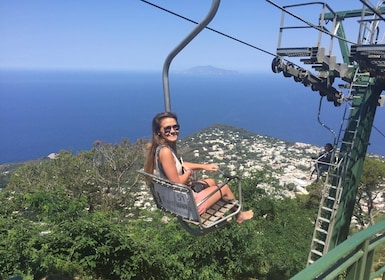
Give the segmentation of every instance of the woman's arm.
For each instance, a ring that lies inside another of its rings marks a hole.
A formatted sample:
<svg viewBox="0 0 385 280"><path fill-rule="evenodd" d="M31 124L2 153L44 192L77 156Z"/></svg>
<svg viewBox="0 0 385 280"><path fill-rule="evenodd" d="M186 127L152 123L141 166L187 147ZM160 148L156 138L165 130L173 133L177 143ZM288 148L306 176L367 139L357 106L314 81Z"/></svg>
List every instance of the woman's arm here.
<svg viewBox="0 0 385 280"><path fill-rule="evenodd" d="M220 168L215 164L203 164L187 162L184 162L183 165L189 169L198 170L215 171L216 171Z"/></svg>
<svg viewBox="0 0 385 280"><path fill-rule="evenodd" d="M159 160L162 166L164 172L167 178L171 181L178 183L186 184L187 183L192 172L192 170L188 171L181 175L179 175L176 166L175 158L172 152L169 148L164 147L160 150L159 155Z"/></svg>

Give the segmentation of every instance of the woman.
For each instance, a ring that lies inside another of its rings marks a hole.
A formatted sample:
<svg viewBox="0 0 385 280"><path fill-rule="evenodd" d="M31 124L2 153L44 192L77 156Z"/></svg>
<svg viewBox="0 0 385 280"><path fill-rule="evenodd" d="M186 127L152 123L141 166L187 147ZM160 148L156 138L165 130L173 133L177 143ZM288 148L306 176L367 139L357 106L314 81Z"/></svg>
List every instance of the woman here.
<svg viewBox="0 0 385 280"><path fill-rule="evenodd" d="M180 127L177 120L177 116L170 112L156 114L152 122L152 141L149 145L148 149L148 153L144 168L145 172L153 174L155 172L162 177L174 182L184 184L189 184L191 176L195 170L218 171L218 166L214 164L201 164L186 162L181 163L177 157L176 146ZM231 200L235 199L234 195L229 187L225 185L218 191L198 207L199 214L203 214L209 208L222 198L227 200ZM208 186L200 192L194 192L195 201L197 204L218 188L214 179L205 179L199 181ZM239 212L236 220L238 224L253 217L253 210Z"/></svg>

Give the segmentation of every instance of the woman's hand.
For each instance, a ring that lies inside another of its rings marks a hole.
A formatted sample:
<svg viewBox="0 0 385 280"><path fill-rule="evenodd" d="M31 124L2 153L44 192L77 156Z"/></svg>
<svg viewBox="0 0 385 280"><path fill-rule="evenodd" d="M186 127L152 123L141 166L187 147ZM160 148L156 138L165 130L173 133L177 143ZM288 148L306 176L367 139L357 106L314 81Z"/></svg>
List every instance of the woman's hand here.
<svg viewBox="0 0 385 280"><path fill-rule="evenodd" d="M192 176L194 172L194 170L190 168L184 167L183 168L185 172L189 172L191 174L188 176Z"/></svg>

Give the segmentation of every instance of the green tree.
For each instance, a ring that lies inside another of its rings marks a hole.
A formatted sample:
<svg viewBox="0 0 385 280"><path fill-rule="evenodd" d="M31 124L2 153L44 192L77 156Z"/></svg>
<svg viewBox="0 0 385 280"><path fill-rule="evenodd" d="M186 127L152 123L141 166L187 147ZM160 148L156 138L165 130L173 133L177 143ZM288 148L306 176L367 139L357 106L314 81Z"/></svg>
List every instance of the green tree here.
<svg viewBox="0 0 385 280"><path fill-rule="evenodd" d="M375 217L381 213L377 208L375 204L375 200L380 196L384 189L385 177L385 162L367 157L364 163L361 179L359 185L356 203L355 208L355 215L358 221L361 226L366 227L375 224Z"/></svg>
<svg viewBox="0 0 385 280"><path fill-rule="evenodd" d="M108 209L122 209L122 207L132 207L135 197L133 194L137 193L142 185L139 180L139 174L136 172L142 167L144 160L144 141L140 140L133 144L127 139L123 139L120 144L120 145L97 141L95 143L92 151L93 155L93 162L96 173L96 177L100 192L106 194L103 198L104 206Z"/></svg>
<svg viewBox="0 0 385 280"><path fill-rule="evenodd" d="M0 193L1 208L0 213L0 274L4 279L17 273L24 276L39 278L48 272L69 274L86 280L101 279L287 279L305 266L313 227L312 220L313 211L308 210L295 200L281 197L280 190L270 172L260 171L242 181L244 209L254 209L255 217L240 226L233 222L221 229L199 237L189 235L179 224L176 218L162 212L135 209L132 202L136 192L144 183L137 178L137 171L143 163L143 143L130 144L126 142L119 146L98 142L91 151L85 151L75 155L67 151L62 151L56 160L46 161L25 165L14 173L6 190ZM167 216L171 221L164 221L163 216ZM270 187L269 191L261 186ZM135 212L137 216L128 215Z"/></svg>
<svg viewBox="0 0 385 280"><path fill-rule="evenodd" d="M139 190L141 186L138 182L138 175L137 171L141 166L144 160L143 145L143 141L138 141L133 144L124 139L120 145L117 144L113 145L102 142L96 142L92 151L83 151L75 155L68 151L61 151L56 159L48 161L32 162L21 167L15 171L9 182L7 189L22 193L28 193L40 190L47 190L64 189L68 196L74 198L87 197L89 212L98 209L114 210L118 209L122 210L132 208L135 200L135 193Z"/></svg>

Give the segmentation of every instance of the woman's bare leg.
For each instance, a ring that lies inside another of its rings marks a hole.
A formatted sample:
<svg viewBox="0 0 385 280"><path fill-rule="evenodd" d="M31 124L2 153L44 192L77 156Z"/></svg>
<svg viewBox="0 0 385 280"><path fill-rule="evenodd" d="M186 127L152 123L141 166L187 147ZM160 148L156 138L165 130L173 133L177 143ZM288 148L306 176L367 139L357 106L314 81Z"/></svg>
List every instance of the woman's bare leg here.
<svg viewBox="0 0 385 280"><path fill-rule="evenodd" d="M203 192L204 196L205 197L209 196L212 192L214 192L211 197L208 198L206 202L207 204L207 208L209 208L213 205L219 200L221 199L221 194L218 190L217 186L210 186L200 192Z"/></svg>
<svg viewBox="0 0 385 280"><path fill-rule="evenodd" d="M207 208L209 208L222 198L226 199L227 200L231 200L235 199L235 197L230 188L226 185L221 188L221 191L218 191L218 187L215 185L202 190L206 196L210 195L213 191L216 191L207 201ZM245 221L251 219L253 216L253 210L249 210L247 211L243 211L238 213L237 216L236 221L239 225L240 224ZM205 180L208 184L209 183L207 179L207 181Z"/></svg>
<svg viewBox="0 0 385 280"><path fill-rule="evenodd" d="M224 185L218 192L220 194L219 198L212 203L213 204L208 203L209 208L210 207L218 201L221 197L227 200L234 200L235 198L235 197L228 185ZM211 191L207 193L210 193L215 189L211 189L212 186L213 187L218 190L218 187L214 179L206 179L202 181L205 181L210 187L206 189L210 189L212 190Z"/></svg>

